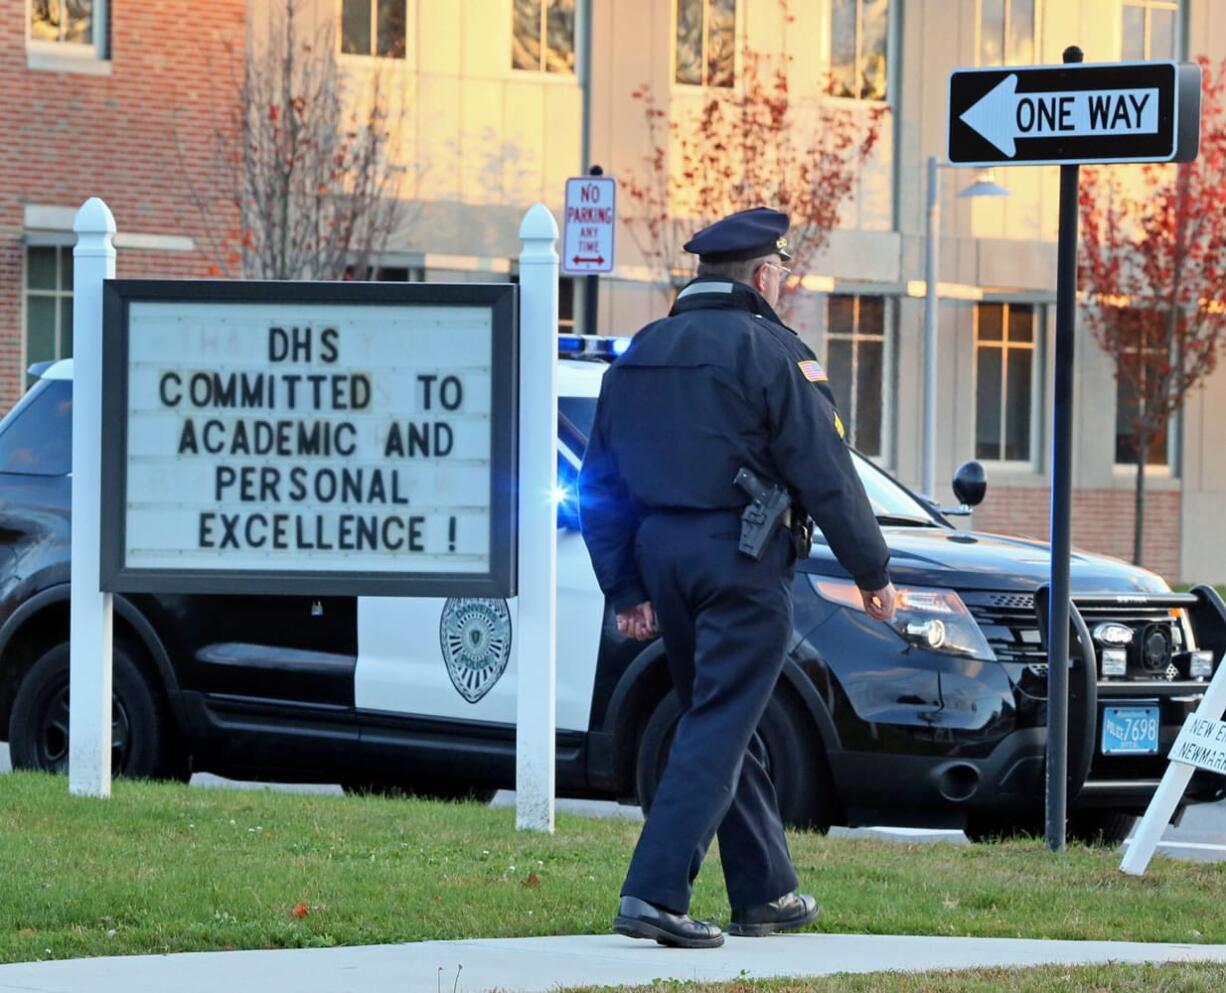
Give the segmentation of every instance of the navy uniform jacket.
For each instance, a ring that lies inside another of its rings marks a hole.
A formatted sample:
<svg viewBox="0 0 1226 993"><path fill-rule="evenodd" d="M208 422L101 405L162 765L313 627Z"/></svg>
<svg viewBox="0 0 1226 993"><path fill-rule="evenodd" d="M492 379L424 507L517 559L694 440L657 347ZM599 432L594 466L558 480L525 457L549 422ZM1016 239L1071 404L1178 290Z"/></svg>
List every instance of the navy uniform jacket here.
<svg viewBox="0 0 1226 993"><path fill-rule="evenodd" d="M635 559L633 542L641 520L654 511L742 511L749 497L732 482L741 466L748 467L765 481L785 484L822 531L838 559L862 589L880 589L888 583L888 551L845 442L832 395L812 351L779 318L761 295L746 285L712 277L700 277L681 291L669 316L645 326L604 376L595 421L580 476L582 532L601 588L619 612L648 599Z"/></svg>

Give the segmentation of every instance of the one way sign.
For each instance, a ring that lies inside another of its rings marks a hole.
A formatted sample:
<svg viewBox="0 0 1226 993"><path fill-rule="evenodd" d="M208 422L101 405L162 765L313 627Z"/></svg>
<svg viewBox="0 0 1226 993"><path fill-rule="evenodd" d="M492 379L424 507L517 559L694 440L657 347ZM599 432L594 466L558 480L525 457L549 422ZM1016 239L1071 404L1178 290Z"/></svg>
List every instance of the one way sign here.
<svg viewBox="0 0 1226 993"><path fill-rule="evenodd" d="M948 153L951 165L999 165L1190 161L1197 156L1201 85L1199 65L1165 62L1090 65L1073 63L1056 66L956 70L950 75Z"/></svg>

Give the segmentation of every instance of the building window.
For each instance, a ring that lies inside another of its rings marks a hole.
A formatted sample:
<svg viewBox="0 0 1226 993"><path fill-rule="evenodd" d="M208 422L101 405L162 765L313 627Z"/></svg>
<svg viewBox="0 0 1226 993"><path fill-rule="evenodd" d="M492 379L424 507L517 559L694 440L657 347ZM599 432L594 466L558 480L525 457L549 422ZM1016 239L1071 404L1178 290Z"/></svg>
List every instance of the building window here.
<svg viewBox="0 0 1226 993"><path fill-rule="evenodd" d="M1164 332L1159 341L1143 340L1141 320L1129 320L1127 310L1121 312L1119 351L1126 374L1116 376L1116 423L1115 460L1117 464L1135 465L1137 460L1136 422L1144 412L1145 397L1149 392L1149 383L1161 376L1160 367L1167 362L1166 337ZM1169 464L1168 428L1157 432L1150 440L1145 464L1164 466Z"/></svg>
<svg viewBox="0 0 1226 993"><path fill-rule="evenodd" d="M561 277L559 281L559 333L576 333L576 318L575 309L576 295L575 290L576 282L575 278ZM591 334L597 333L594 328L584 329L584 333Z"/></svg>
<svg viewBox="0 0 1226 993"><path fill-rule="evenodd" d="M1031 64L1035 61L1037 28L1036 23L1036 0L979 0L979 65L984 66L1011 64Z"/></svg>
<svg viewBox="0 0 1226 993"><path fill-rule="evenodd" d="M68 357L72 355L72 324L73 250L71 246L32 246L27 249L25 309L26 321L25 335L26 365Z"/></svg>
<svg viewBox="0 0 1226 993"><path fill-rule="evenodd" d="M1122 0L1122 47L1121 56L1123 60L1161 60L1177 58L1179 4L1178 0Z"/></svg>
<svg viewBox="0 0 1226 993"><path fill-rule="evenodd" d="M406 55L406 0L342 0L341 11L341 49L342 53L404 59Z"/></svg>
<svg viewBox="0 0 1226 993"><path fill-rule="evenodd" d="M983 303L976 307L976 459L1027 462L1032 460L1033 415L1036 408L1036 308L1029 304Z"/></svg>
<svg viewBox="0 0 1226 993"><path fill-rule="evenodd" d="M736 0L676 0L675 82L685 84L730 87L734 85L735 73Z"/></svg>
<svg viewBox="0 0 1226 993"><path fill-rule="evenodd" d="M831 388L845 423L848 443L868 455L882 457L884 450L886 355L886 298L878 296L830 295L828 299L826 345L827 367Z"/></svg>
<svg viewBox="0 0 1226 993"><path fill-rule="evenodd" d="M95 42L94 22L100 11L101 4L93 0L29 0L30 22L30 37L31 41L93 46Z"/></svg>
<svg viewBox="0 0 1226 993"><path fill-rule="evenodd" d="M833 96L870 100L885 100L887 96L887 63L889 32L889 0L831 0L831 23L830 92Z"/></svg>
<svg viewBox="0 0 1226 993"><path fill-rule="evenodd" d="M516 69L574 75L575 71L575 30L576 0L513 0L512 66Z"/></svg>

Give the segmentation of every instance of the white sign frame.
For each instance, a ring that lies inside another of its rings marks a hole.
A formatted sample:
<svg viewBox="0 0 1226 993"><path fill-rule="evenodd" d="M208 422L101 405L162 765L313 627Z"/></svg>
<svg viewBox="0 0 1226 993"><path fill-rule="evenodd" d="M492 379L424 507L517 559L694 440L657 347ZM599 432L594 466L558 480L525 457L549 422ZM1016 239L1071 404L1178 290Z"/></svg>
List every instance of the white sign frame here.
<svg viewBox="0 0 1226 993"><path fill-rule="evenodd" d="M417 596L509 597L517 593L518 350L517 289L511 284L448 285L345 282L328 283L235 281L106 280L103 297L103 423L106 440L102 468L101 588L108 592L192 593ZM126 561L126 537L128 473L129 320L132 303L206 303L222 305L281 304L298 308L318 304L373 306L487 307L491 316L491 372L489 538L484 567L457 571L389 571L349 566L323 569L277 568L228 568L221 564L206 568L134 567Z"/></svg>
<svg viewBox="0 0 1226 993"><path fill-rule="evenodd" d="M611 273L614 268L616 241L616 201L617 185L614 177L602 176L569 177L566 184L564 210L563 249L560 261L562 272L569 275L593 275ZM607 205L608 219L594 220L584 212L595 206L604 209ZM583 235L585 228L594 228L595 247L587 247ZM600 191L593 197L585 198L584 189ZM594 258L580 253L591 251L598 252Z"/></svg>

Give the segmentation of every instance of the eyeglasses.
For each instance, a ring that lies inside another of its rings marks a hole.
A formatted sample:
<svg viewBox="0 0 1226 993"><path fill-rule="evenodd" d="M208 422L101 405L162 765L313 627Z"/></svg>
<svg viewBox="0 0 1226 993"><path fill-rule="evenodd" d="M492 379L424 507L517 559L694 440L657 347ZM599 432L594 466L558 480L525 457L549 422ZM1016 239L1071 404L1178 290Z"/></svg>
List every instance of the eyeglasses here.
<svg viewBox="0 0 1226 993"><path fill-rule="evenodd" d="M792 274L792 270L789 267L773 262L768 261L763 264L773 267L779 271L781 279L785 279Z"/></svg>

